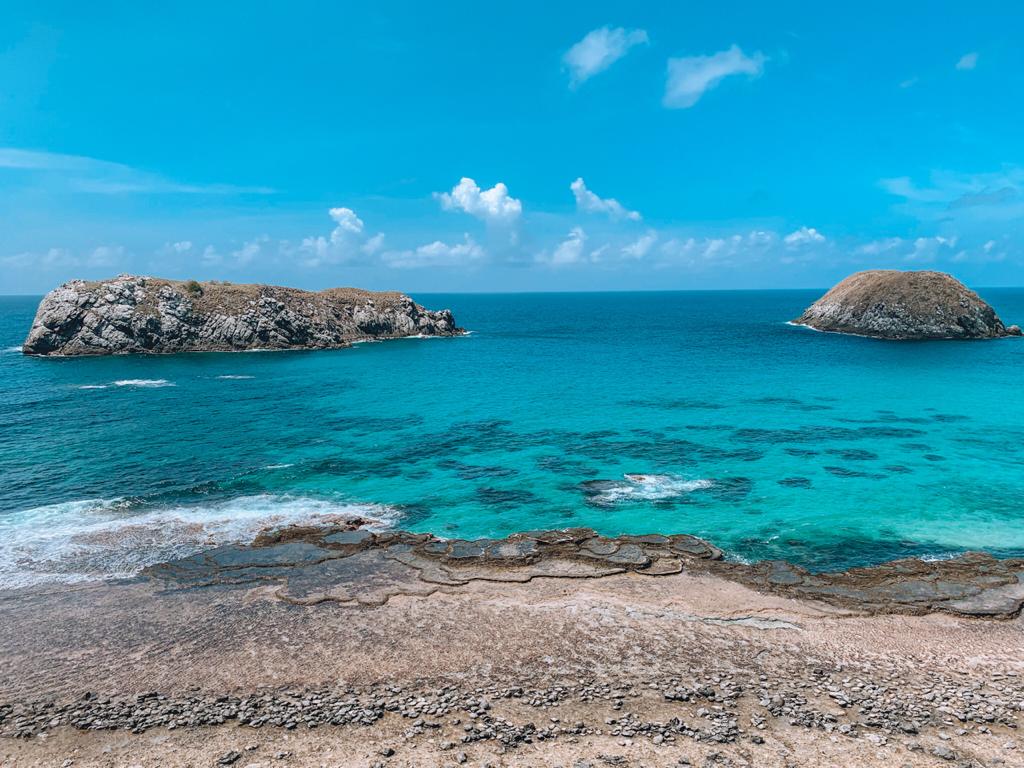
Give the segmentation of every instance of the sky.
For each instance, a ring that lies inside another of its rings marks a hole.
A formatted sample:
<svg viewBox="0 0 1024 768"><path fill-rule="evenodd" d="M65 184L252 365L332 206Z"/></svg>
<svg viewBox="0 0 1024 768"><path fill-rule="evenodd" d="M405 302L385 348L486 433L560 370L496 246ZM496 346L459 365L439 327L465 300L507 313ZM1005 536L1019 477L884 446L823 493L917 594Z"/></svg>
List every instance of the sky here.
<svg viewBox="0 0 1024 768"><path fill-rule="evenodd" d="M1024 286L1024 4L1008 2L585 2L258 2L94 3L5 0L0 7L0 293L42 293L71 278L104 278L125 272L189 279L279 283L314 289L342 285L415 292L787 288L826 287L859 268L940 269L976 286Z"/></svg>

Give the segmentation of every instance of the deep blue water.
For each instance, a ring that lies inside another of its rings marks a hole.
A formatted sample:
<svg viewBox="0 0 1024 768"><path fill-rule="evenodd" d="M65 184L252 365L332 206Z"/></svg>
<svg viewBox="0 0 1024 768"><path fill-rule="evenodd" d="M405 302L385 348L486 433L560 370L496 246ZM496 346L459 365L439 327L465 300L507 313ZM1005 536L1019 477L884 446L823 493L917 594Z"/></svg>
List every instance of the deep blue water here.
<svg viewBox="0 0 1024 768"><path fill-rule="evenodd" d="M937 557L979 548L1004 556L1024 554L1024 404L1020 395L1024 341L894 343L817 333L784 324L818 296L812 291L418 296L427 307L450 307L471 336L451 339L401 340L336 351L139 356L60 360L27 358L14 349L26 334L39 297L0 297L0 583L131 572L144 563L211 543L249 537L261 525L356 509L403 528L461 537L496 536L520 530L583 525L605 532L686 532L708 538L739 559L784 558L818 569L841 568L909 555ZM1024 321L1024 290L982 290L1006 322Z"/></svg>

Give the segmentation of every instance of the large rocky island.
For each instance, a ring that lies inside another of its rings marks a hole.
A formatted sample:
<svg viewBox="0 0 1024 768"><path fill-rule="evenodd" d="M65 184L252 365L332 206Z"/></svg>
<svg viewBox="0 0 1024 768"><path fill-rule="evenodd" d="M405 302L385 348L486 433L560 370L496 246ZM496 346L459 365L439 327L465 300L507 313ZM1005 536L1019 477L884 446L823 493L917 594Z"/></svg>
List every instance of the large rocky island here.
<svg viewBox="0 0 1024 768"><path fill-rule="evenodd" d="M315 292L268 285L186 281L125 275L107 281L71 281L45 295L23 347L25 354L57 356L267 349L324 349L345 347L355 341L416 336L450 336L462 333L449 310L429 311L401 293L338 288Z"/></svg>
<svg viewBox="0 0 1024 768"><path fill-rule="evenodd" d="M1019 326L1005 326L993 309L974 292L948 274L932 271L869 270L853 274L836 285L793 322L821 331L854 334L891 340L936 339L988 339L1022 335Z"/></svg>

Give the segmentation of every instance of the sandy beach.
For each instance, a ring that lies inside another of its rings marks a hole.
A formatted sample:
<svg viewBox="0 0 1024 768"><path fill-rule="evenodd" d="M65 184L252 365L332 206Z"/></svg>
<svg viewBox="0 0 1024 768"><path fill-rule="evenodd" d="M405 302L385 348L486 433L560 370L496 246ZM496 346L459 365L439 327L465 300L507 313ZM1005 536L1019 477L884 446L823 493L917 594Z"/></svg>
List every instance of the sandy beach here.
<svg viewBox="0 0 1024 768"><path fill-rule="evenodd" d="M629 765L762 766L1019 765L1024 745L1017 728L1024 705L1024 626L1019 618L994 619L894 608L884 612L760 591L723 575L736 568L708 551L674 557L680 572L667 574L666 544L548 534L486 543L442 543L425 536L378 535L344 530L265 538L258 546L228 548L151 570L138 581L10 592L0 598L0 756L6 766L408 765L577 766ZM605 553L593 558L571 555L591 548ZM613 568L615 556L634 564Z"/></svg>

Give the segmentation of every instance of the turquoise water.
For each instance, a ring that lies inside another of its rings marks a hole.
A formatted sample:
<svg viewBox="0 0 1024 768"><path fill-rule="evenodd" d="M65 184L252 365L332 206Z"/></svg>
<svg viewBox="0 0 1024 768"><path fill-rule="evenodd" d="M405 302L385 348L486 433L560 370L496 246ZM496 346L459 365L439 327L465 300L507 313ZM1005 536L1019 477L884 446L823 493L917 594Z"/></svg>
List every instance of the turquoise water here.
<svg viewBox="0 0 1024 768"><path fill-rule="evenodd" d="M160 557L249 536L262 525L356 510L402 528L460 537L495 536L527 529L588 525L604 533L685 532L708 538L739 559L785 558L819 570L911 556L940 557L971 548L1006 556L1024 554L1024 404L1020 396L1024 341L895 343L817 333L784 324L818 296L815 291L419 296L428 307L449 307L472 335L451 339L402 340L327 352L203 354L58 360L25 358L16 351L30 323L38 298L0 297L0 521L0 584L127 574ZM1007 323L1024 321L1024 290L982 291Z"/></svg>

